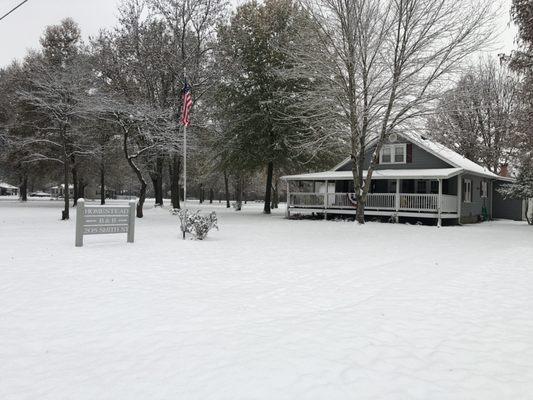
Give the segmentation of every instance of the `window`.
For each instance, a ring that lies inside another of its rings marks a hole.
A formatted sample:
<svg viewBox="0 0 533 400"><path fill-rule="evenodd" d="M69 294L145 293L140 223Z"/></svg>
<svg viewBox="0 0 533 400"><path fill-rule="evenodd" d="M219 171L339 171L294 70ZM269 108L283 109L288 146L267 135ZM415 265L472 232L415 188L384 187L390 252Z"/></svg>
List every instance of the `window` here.
<svg viewBox="0 0 533 400"><path fill-rule="evenodd" d="M427 185L426 181L419 180L418 182L417 180L417 193L424 194L422 193L426 193L427 189Z"/></svg>
<svg viewBox="0 0 533 400"><path fill-rule="evenodd" d="M380 155L380 164L402 164L406 163L406 144L384 145L381 150Z"/></svg>
<svg viewBox="0 0 533 400"><path fill-rule="evenodd" d="M381 158L380 163L391 163L392 161L391 155L392 153L392 147L390 146L384 146L381 152Z"/></svg>
<svg viewBox="0 0 533 400"><path fill-rule="evenodd" d="M487 181L482 181L481 184L481 197L483 198L487 198L488 196L488 185Z"/></svg>
<svg viewBox="0 0 533 400"><path fill-rule="evenodd" d="M430 193L433 194L438 194L439 190L439 184L437 180L432 180L430 186Z"/></svg>
<svg viewBox="0 0 533 400"><path fill-rule="evenodd" d="M472 181L469 179L465 179L464 182L464 197L463 201L467 203L473 202L472 201Z"/></svg>
<svg viewBox="0 0 533 400"><path fill-rule="evenodd" d="M395 146L394 149L394 162L397 163L405 163L405 146L403 145L399 145L401 146Z"/></svg>

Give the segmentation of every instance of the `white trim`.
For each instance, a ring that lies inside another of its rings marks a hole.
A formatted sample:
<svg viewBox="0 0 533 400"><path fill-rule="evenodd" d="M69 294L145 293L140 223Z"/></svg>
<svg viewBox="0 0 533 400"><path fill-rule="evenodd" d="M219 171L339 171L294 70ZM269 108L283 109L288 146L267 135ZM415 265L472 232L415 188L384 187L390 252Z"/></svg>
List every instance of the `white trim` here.
<svg viewBox="0 0 533 400"><path fill-rule="evenodd" d="M484 197L485 199L488 198L488 181L486 180L481 180L481 188L480 193L481 191L481 196L479 196L483 199Z"/></svg>
<svg viewBox="0 0 533 400"><path fill-rule="evenodd" d="M460 218L462 211L462 176L458 174L457 185L457 197L458 201L457 205L458 221L459 225L461 225L461 216Z"/></svg>
<svg viewBox="0 0 533 400"><path fill-rule="evenodd" d="M407 164L407 143L396 143L394 144L387 144L383 145L380 151L379 158L379 163L384 165L395 164ZM403 161L396 161L396 148L403 148ZM383 161L383 151L386 149L390 149L390 162Z"/></svg>
<svg viewBox="0 0 533 400"><path fill-rule="evenodd" d="M465 178L464 181L464 197L463 202L466 203L472 203L472 179L469 179Z"/></svg>
<svg viewBox="0 0 533 400"><path fill-rule="evenodd" d="M416 179L435 180L440 178L444 179L448 179L464 172L462 169L456 168L447 168L445 169L378 169L373 171L372 180L387 179ZM316 181L335 180L352 180L353 178L351 171L323 171L321 172L283 176L280 179L285 180ZM367 171L363 171L363 178L366 178Z"/></svg>
<svg viewBox="0 0 533 400"><path fill-rule="evenodd" d="M392 216L396 215L399 217L430 218L434 219L438 218L438 213L418 212L403 212L401 211L397 213L393 210L384 211L372 210L365 210L365 215L374 216ZM324 208L305 208L291 207L291 213L296 214L324 213ZM328 214L355 215L357 210L345 209L328 209ZM446 213L441 215L441 219L454 219L458 218L458 213Z"/></svg>
<svg viewBox="0 0 533 400"><path fill-rule="evenodd" d="M350 161L351 161L351 157L348 157L346 158L338 164L336 165L330 170L328 171L336 171Z"/></svg>
<svg viewBox="0 0 533 400"><path fill-rule="evenodd" d="M441 219L442 209L442 194L443 188L442 183L442 179L439 179L438 182L438 202L437 209L438 219L437 226L440 227L441 227L442 217Z"/></svg>

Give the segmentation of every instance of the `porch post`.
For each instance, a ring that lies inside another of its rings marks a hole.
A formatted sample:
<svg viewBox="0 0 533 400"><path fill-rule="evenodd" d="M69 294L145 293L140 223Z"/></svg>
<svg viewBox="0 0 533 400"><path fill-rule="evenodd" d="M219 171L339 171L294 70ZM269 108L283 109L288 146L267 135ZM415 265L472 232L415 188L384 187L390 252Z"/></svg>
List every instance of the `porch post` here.
<svg viewBox="0 0 533 400"><path fill-rule="evenodd" d="M324 219L327 220L328 199L328 180L325 180L325 184L324 201Z"/></svg>
<svg viewBox="0 0 533 400"><path fill-rule="evenodd" d="M462 176L458 174L457 185L457 197L458 201L457 205L458 223L460 226L461 224L462 202Z"/></svg>
<svg viewBox="0 0 533 400"><path fill-rule="evenodd" d="M488 180L487 183L487 189L489 192L489 196L490 206L489 211L490 209L489 216L489 220L493 220L493 185L494 181L492 180Z"/></svg>
<svg viewBox="0 0 533 400"><path fill-rule="evenodd" d="M399 222L399 218L398 214L400 209L400 179L396 179L396 187L395 202L396 222Z"/></svg>
<svg viewBox="0 0 533 400"><path fill-rule="evenodd" d="M290 189L289 180L287 180L286 183L286 218L290 218Z"/></svg>
<svg viewBox="0 0 533 400"><path fill-rule="evenodd" d="M441 217L442 199L442 179L439 179L438 182L438 206L437 204L438 210L438 222L437 226L440 227L441 227L441 223L442 221Z"/></svg>

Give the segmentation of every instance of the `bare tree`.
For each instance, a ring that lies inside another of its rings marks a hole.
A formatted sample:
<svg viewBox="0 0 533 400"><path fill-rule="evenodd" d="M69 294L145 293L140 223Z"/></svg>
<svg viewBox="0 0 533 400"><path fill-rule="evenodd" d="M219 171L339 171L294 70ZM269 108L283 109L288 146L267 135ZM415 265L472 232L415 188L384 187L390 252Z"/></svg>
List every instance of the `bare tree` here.
<svg viewBox="0 0 533 400"><path fill-rule="evenodd" d="M87 65L78 60L69 64L69 66L55 66L37 57L26 59L28 86L20 88L16 96L22 107L26 107L26 114L23 124L32 131L32 135L18 138L18 145L28 150L23 163L52 162L61 164L63 172L64 198L64 209L62 213L62 219L69 219L69 203L70 199L69 190L70 181L69 177L72 172L74 177L76 172L71 170L76 157L92 155L92 151L80 140L83 136L76 123L82 119L84 112L80 104L89 86Z"/></svg>
<svg viewBox="0 0 533 400"><path fill-rule="evenodd" d="M518 78L504 65L499 65L495 59L485 59L467 70L461 77L456 86L446 92L439 102L434 114L428 118L429 133L443 143L456 150L466 157L480 163L493 172L498 173L501 164L507 164L516 158L520 144L520 136L517 117L522 105L520 97L520 84Z"/></svg>
<svg viewBox="0 0 533 400"><path fill-rule="evenodd" d="M311 123L307 135L302 138L302 146L326 145L331 139L344 141L349 146L357 205L357 221L364 224L364 210L374 168L384 141L394 132L408 128L432 106L437 95L444 88L444 79L452 74L459 63L491 39L494 14L491 0L474 0L468 3L461 0L301 0L314 22L298 44L289 49L299 67L294 72L315 78L317 89L302 97L299 106L301 116ZM370 164L364 177L364 158L371 140L376 140Z"/></svg>

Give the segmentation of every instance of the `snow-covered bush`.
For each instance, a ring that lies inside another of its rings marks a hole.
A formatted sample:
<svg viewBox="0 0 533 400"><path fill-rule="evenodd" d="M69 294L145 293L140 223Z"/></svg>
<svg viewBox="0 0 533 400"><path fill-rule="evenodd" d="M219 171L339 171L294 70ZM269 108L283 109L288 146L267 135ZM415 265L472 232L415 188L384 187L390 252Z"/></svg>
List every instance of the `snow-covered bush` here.
<svg viewBox="0 0 533 400"><path fill-rule="evenodd" d="M184 235L189 232L196 240L203 240L207 235L209 231L213 228L219 229L217 217L214 211L207 216L201 215L199 211L193 212L189 210L172 209L170 210L173 215L178 215L180 222L180 228Z"/></svg>

